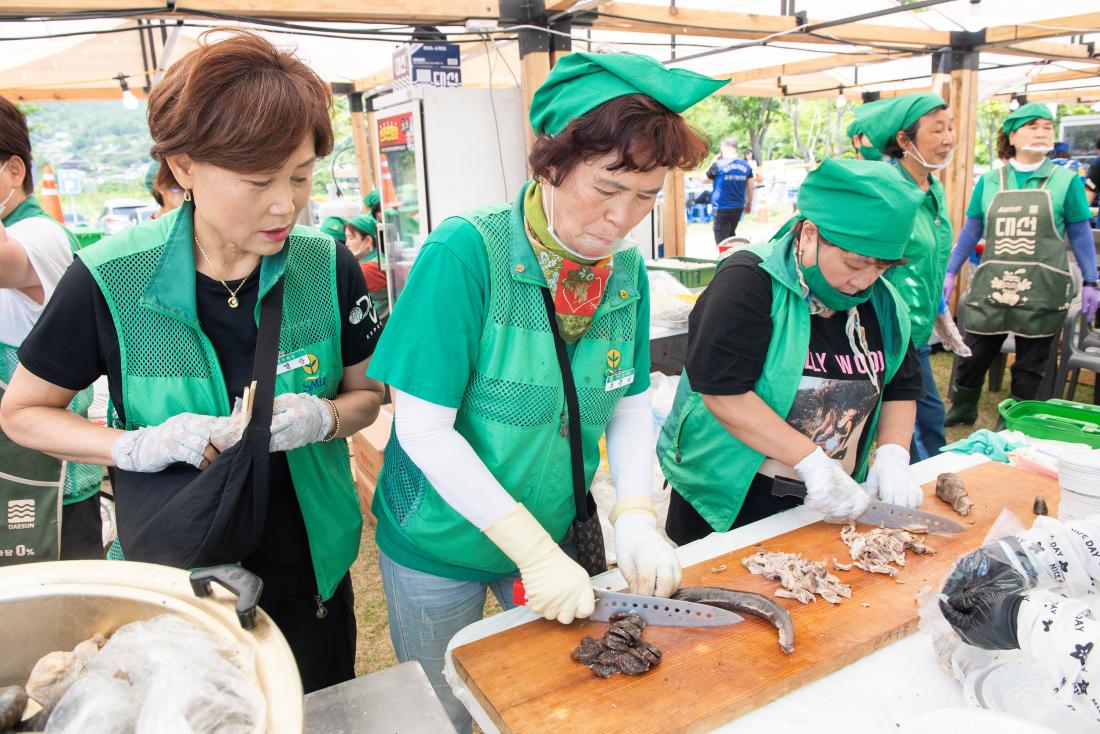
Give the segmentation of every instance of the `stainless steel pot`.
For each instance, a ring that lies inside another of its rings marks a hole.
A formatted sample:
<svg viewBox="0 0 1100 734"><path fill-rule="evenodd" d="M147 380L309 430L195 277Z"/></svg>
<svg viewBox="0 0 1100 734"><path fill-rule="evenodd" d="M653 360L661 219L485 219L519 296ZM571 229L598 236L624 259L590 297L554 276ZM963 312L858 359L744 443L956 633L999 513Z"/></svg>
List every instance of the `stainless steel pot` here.
<svg viewBox="0 0 1100 734"><path fill-rule="evenodd" d="M125 623L148 619L164 613L176 614L215 634L235 640L254 650L258 681L267 701L269 734L302 734L304 717L303 691L295 660L283 635L264 611L255 610L255 627L244 630L235 610L236 597L217 586L205 598L197 597L187 571L158 565L121 561L65 561L36 563L0 568L0 686L23 684L37 659L54 650L68 650L98 632L108 636Z"/></svg>

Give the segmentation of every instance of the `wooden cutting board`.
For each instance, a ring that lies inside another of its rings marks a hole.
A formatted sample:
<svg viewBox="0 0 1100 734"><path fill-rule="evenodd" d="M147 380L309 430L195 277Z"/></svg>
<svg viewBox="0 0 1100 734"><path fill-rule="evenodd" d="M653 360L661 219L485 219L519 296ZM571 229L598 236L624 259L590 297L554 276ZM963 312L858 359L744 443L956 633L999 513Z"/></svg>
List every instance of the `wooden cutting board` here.
<svg viewBox="0 0 1100 734"><path fill-rule="evenodd" d="M926 543L937 551L934 555L907 554L907 563L896 578L857 570L834 573L852 587L852 597L834 606L820 599L806 606L794 600L777 599L790 611L795 631L795 651L788 656L781 652L774 627L751 616L740 624L719 628L647 627L643 637L663 650L663 662L641 677L618 675L602 680L569 657L583 635L601 636L607 623L579 621L567 626L540 619L454 649L453 656L458 672L502 732L637 732L705 731L763 705L917 631L918 620L915 597L923 587L938 587L959 555L979 547L1002 509L1010 509L1027 528L1033 522L1033 498L1042 493L1053 516L1057 511L1058 485L1055 480L993 462L959 472L976 506L964 519L934 496L934 482L925 485L925 509L964 522L970 529L952 536L929 535ZM684 569L682 586L717 586L773 594L777 584L747 572L739 561L761 547L771 551L798 552L810 559L850 560L837 526L819 522ZM711 573L723 564L728 570Z"/></svg>

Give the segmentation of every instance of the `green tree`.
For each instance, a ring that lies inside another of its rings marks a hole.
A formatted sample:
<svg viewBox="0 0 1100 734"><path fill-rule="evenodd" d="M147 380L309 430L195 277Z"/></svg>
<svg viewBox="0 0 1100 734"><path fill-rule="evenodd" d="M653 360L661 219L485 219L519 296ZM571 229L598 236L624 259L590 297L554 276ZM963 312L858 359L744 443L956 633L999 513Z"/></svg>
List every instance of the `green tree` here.
<svg viewBox="0 0 1100 734"><path fill-rule="evenodd" d="M764 160L765 147L764 142L769 129L782 111L779 102L776 98L712 95L686 112L685 116L689 123L708 137L712 153L717 153L722 138L729 136L737 138L742 146L752 150L757 161Z"/></svg>

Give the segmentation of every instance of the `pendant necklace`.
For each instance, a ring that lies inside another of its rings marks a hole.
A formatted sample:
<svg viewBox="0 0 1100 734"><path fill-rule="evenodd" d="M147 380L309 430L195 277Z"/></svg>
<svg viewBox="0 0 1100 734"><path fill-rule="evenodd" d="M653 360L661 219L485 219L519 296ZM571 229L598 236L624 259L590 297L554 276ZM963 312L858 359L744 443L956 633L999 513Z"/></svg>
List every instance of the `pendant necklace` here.
<svg viewBox="0 0 1100 734"><path fill-rule="evenodd" d="M229 307L235 309L239 306L239 301L237 295L247 280L250 274L245 276L240 282L235 289L231 288L222 277L220 271L213 263L201 245L196 235L195 237L195 243L204 259L214 272L218 281L225 287L229 294L227 301Z"/></svg>

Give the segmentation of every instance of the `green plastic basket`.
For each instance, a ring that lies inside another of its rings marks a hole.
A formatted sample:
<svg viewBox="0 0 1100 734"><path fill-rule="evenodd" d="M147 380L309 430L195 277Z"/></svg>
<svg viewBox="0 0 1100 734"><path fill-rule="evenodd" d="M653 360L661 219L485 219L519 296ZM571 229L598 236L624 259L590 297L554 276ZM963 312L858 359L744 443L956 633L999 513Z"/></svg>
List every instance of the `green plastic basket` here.
<svg viewBox="0 0 1100 734"><path fill-rule="evenodd" d="M105 236L104 232L99 229L93 229L77 228L71 230L78 243L78 250L99 241Z"/></svg>
<svg viewBox="0 0 1100 734"><path fill-rule="evenodd" d="M713 267L686 269L678 268L672 265L664 265L653 263L646 263L647 270L668 272L675 277L685 286L691 288L706 286L711 282L714 276L718 260L681 256L673 256L662 259L694 264L700 263L709 264Z"/></svg>
<svg viewBox="0 0 1100 734"><path fill-rule="evenodd" d="M1043 401L1029 400L1019 401L1009 397L998 404L999 414L1004 418L1006 427L1036 438L1087 444L1094 448L1100 448L1100 406L1058 399Z"/></svg>

